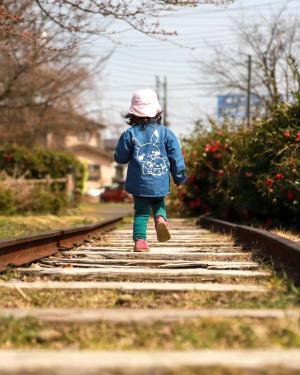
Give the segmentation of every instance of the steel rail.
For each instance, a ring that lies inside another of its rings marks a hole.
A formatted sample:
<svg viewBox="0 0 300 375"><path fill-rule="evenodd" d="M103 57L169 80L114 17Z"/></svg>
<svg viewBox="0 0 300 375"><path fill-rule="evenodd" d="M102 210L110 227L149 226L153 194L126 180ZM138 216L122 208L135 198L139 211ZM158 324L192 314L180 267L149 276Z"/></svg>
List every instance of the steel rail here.
<svg viewBox="0 0 300 375"><path fill-rule="evenodd" d="M226 221L213 218L209 216L204 215L199 218L197 223L206 228L215 231L233 235L237 240L263 252L265 256L271 258L275 261L280 262L279 264L285 267L288 272L292 269L291 275L299 284L300 280L300 244L271 232L264 230L244 225L240 225Z"/></svg>
<svg viewBox="0 0 300 375"><path fill-rule="evenodd" d="M42 258L56 254L63 249L70 249L86 240L90 239L92 235L97 232L106 231L114 228L117 223L121 222L126 215L118 216L108 220L88 225L73 227L68 229L51 231L31 236L25 236L4 240L0 240L0 272L4 271L9 266L20 266Z"/></svg>

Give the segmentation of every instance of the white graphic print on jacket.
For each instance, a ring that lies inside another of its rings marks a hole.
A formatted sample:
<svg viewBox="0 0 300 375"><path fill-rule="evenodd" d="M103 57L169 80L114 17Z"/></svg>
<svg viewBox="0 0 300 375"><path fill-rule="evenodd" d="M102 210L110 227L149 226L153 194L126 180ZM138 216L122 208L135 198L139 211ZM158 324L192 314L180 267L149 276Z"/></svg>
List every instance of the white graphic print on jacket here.
<svg viewBox="0 0 300 375"><path fill-rule="evenodd" d="M167 157L162 157L160 151L159 147L157 145L159 138L159 134L158 130L155 130L152 135L151 139L149 143L141 144L135 137L133 140L135 144L137 159L141 162L142 166L142 171L143 175L149 175L160 176L167 173L168 169L166 161L167 161Z"/></svg>

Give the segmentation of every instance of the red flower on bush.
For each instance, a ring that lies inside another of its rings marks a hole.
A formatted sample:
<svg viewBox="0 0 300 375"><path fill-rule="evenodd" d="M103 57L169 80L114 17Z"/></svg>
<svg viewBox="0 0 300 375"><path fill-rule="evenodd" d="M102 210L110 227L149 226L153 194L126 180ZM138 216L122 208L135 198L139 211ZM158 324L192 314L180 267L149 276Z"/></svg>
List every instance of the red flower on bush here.
<svg viewBox="0 0 300 375"><path fill-rule="evenodd" d="M222 154L220 153L216 154L215 155L216 160L217 159L221 159L222 158Z"/></svg>
<svg viewBox="0 0 300 375"><path fill-rule="evenodd" d="M215 141L212 145L209 143L206 144L205 148L205 152L210 152L214 153L218 151L220 146L221 141Z"/></svg>
<svg viewBox="0 0 300 375"><path fill-rule="evenodd" d="M197 208L201 205L201 201L200 198L197 199L190 202L190 207L194 209Z"/></svg>
<svg viewBox="0 0 300 375"><path fill-rule="evenodd" d="M246 172L245 175L249 178L253 176L253 172Z"/></svg>
<svg viewBox="0 0 300 375"><path fill-rule="evenodd" d="M272 218L268 218L265 223L266 226L268 227L272 226L273 222Z"/></svg>
<svg viewBox="0 0 300 375"><path fill-rule="evenodd" d="M219 170L217 173L218 176L223 177L224 175L224 170Z"/></svg>
<svg viewBox="0 0 300 375"><path fill-rule="evenodd" d="M206 151L204 152L209 152L211 149L211 145L208 143L207 143L204 150Z"/></svg>
<svg viewBox="0 0 300 375"><path fill-rule="evenodd" d="M266 185L270 187L273 185L273 179L271 178L267 178L266 181Z"/></svg>
<svg viewBox="0 0 300 375"><path fill-rule="evenodd" d="M291 136L291 134L289 130L285 131L283 132L285 133L283 133L285 137L286 138L290 138Z"/></svg>
<svg viewBox="0 0 300 375"><path fill-rule="evenodd" d="M184 192L180 191L177 192L179 199L183 200L185 198L186 194Z"/></svg>
<svg viewBox="0 0 300 375"><path fill-rule="evenodd" d="M220 147L220 141L216 141L213 146L212 145L211 151L214 152L218 151Z"/></svg>
<svg viewBox="0 0 300 375"><path fill-rule="evenodd" d="M194 184L195 179L195 175L193 174L189 175L187 178L187 182L192 184L193 182Z"/></svg>
<svg viewBox="0 0 300 375"><path fill-rule="evenodd" d="M287 198L289 201L293 201L295 196L293 191L289 190L287 193Z"/></svg>
<svg viewBox="0 0 300 375"><path fill-rule="evenodd" d="M296 141L300 141L300 131L298 131L296 137Z"/></svg>
<svg viewBox="0 0 300 375"><path fill-rule="evenodd" d="M274 179L278 181L279 180L280 180L284 179L284 175L280 173L277 173L274 178Z"/></svg>
<svg viewBox="0 0 300 375"><path fill-rule="evenodd" d="M3 157L4 160L7 161L11 161L13 159L12 155L8 154L4 154Z"/></svg>

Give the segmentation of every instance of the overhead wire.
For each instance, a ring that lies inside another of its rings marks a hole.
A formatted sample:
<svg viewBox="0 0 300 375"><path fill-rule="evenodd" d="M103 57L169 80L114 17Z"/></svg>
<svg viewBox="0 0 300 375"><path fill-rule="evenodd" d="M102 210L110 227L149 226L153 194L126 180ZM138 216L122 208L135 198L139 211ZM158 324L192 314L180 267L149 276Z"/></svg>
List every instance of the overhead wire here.
<svg viewBox="0 0 300 375"><path fill-rule="evenodd" d="M204 11L197 8L193 11L189 12L185 12L184 15L194 15L199 12L201 16L202 15L213 14L215 15L221 13L228 12L232 12L242 10L246 10L255 8L268 7L269 7L273 5L277 5L289 3L290 3L296 0L279 0L277 1L273 1L257 5L253 5L238 7L233 6L223 9L216 9ZM170 12L170 14L166 16L170 18L178 17L179 16L178 12L176 15L176 13L172 14Z"/></svg>
<svg viewBox="0 0 300 375"><path fill-rule="evenodd" d="M165 75L170 77L168 90L170 99L175 102L180 101L187 102L188 98L186 94L186 90L192 91L195 98L203 100L217 97L219 95L208 91L214 91L218 87L218 83L209 81L205 82L178 83L178 76L182 79L189 80L191 77L182 73L188 65L186 61L187 55L191 59L192 51L180 49L174 45L164 43L158 44L160 42L140 37L135 38L135 35L127 35L125 39L129 45L117 47L112 60L112 65L108 68L107 77L107 89L105 101L112 102L114 106L118 103L120 110L127 107L129 98L131 91L137 87L144 87L144 85L154 88L154 74ZM205 21L214 20L218 18L223 19L225 12L229 14L233 11L244 10L250 11L252 9L268 7L275 5L287 4L288 1L270 1L263 4L258 4L241 7L235 7L228 9L220 9L205 11L198 9L196 14L194 10L189 13L196 17L190 17L188 23L182 26L182 23L168 24L163 26L169 28L175 27L182 30L174 39L182 43L186 43L190 45L195 45L195 51L206 54L207 48L209 44L215 44L220 42L224 46L231 46L238 38L234 31L229 31L227 27L207 27L204 33L199 27L190 23L197 17L198 23L204 15ZM177 51L183 55L185 60L170 59L169 56L173 51ZM190 14L186 12L180 14L166 15L167 21L188 15ZM175 110L170 109L170 116L177 119L181 117ZM197 28L196 31L190 31L193 27ZM137 45L130 45L132 40ZM177 83L171 84L175 79ZM296 2L292 0L288 3ZM205 27L202 23L201 28Z"/></svg>

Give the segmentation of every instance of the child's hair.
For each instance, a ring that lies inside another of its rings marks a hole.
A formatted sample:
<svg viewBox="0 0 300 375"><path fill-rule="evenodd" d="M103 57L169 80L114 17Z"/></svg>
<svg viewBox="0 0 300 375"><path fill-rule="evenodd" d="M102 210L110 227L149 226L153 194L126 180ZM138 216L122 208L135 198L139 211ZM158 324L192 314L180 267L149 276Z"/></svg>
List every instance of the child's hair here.
<svg viewBox="0 0 300 375"><path fill-rule="evenodd" d="M124 116L127 121L127 124L131 126L140 125L146 125L152 123L156 123L161 124L161 116L162 112L160 112L154 117L140 117L133 114L128 113L128 114Z"/></svg>

